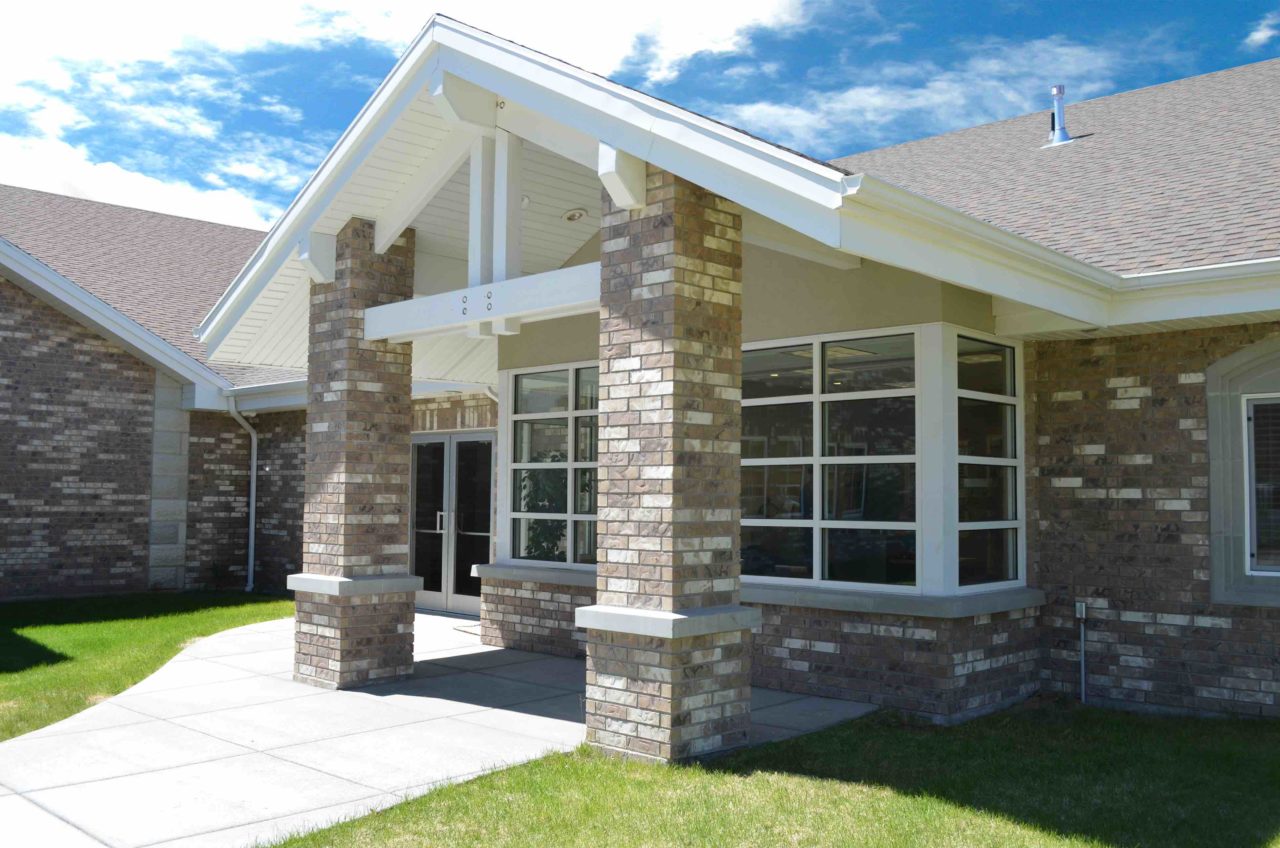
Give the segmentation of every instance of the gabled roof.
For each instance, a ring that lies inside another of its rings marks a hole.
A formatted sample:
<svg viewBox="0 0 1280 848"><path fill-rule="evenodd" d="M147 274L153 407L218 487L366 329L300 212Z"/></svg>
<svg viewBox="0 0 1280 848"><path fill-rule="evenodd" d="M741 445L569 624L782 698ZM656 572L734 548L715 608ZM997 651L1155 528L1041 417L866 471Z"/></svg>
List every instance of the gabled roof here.
<svg viewBox="0 0 1280 848"><path fill-rule="evenodd" d="M1049 137L1046 111L833 160L840 168L869 173L1115 274L1126 275L1280 257L1280 143L1276 129L1280 114L1280 58L1069 105L1065 124L1074 138L1071 143L1042 149Z"/></svg>
<svg viewBox="0 0 1280 848"><path fill-rule="evenodd" d="M261 241L263 232L10 186L0 185L0 237L201 365L209 367L235 386L286 381L305 376L289 369L251 367L209 363L204 347L192 337L192 328L198 324Z"/></svg>

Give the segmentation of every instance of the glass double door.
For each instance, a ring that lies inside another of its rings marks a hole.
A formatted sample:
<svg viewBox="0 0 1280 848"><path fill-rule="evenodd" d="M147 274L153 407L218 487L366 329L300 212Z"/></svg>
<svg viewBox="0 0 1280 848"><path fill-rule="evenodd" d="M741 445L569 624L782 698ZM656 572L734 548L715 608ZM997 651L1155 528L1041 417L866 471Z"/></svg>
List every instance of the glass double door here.
<svg viewBox="0 0 1280 848"><path fill-rule="evenodd" d="M413 455L413 506L411 528L411 555L415 574L424 579L424 589L417 593L417 605L421 608L480 614L480 579L471 575L472 565L489 562L492 527L493 459L493 433L468 433L444 435L426 434L414 436Z"/></svg>

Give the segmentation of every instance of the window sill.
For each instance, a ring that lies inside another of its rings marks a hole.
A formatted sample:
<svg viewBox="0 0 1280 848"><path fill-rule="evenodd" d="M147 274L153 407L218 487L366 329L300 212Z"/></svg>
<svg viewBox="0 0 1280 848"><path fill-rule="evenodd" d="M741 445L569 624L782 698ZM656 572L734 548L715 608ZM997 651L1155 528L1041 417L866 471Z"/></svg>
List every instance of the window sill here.
<svg viewBox="0 0 1280 848"><path fill-rule="evenodd" d="M828 586L791 586L750 582L749 578L742 583L741 598L742 603L776 605L831 610L948 619L963 618L1042 606L1047 598L1042 590L1028 587L1017 587L962 595L941 597L858 591ZM553 564L522 561L501 561L473 566L472 575L485 579L580 587L596 587L596 576L594 566Z"/></svg>
<svg viewBox="0 0 1280 848"><path fill-rule="evenodd" d="M756 583L743 580L741 598L742 603L761 604L892 615L906 615L929 618L952 619L1037 607L1045 604L1046 596L1042 590L1029 587L1015 587L955 596L928 596L859 591L826 586L790 586Z"/></svg>
<svg viewBox="0 0 1280 848"><path fill-rule="evenodd" d="M530 582L579 587L596 587L596 574L594 566L584 565L569 565L528 561L499 561L494 563L473 565L471 575L482 579L499 580L514 582Z"/></svg>

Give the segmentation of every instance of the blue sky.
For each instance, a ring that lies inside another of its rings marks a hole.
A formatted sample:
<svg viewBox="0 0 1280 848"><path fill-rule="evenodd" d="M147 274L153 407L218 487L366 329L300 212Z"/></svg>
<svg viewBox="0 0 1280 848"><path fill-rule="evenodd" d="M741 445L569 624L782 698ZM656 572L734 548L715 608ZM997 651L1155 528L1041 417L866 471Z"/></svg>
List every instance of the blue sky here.
<svg viewBox="0 0 1280 848"><path fill-rule="evenodd" d="M10 12L6 48L0 51L0 182L249 226L266 227L290 200L434 9L823 159L1046 108L1049 84L1064 82L1070 102L1280 56L1280 0L1236 0L1224 3L1127 0L1056 2L925 0L730 0L653 0L612 16L601 2L309 0L223 0L215 5L139 2L25 5Z"/></svg>

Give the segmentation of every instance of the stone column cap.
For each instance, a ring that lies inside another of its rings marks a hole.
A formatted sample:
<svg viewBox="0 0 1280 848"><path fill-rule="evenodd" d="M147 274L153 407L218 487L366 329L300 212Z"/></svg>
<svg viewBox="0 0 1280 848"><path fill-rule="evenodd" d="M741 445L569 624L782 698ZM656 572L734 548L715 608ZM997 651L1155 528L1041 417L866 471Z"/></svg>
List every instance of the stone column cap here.
<svg viewBox="0 0 1280 848"><path fill-rule="evenodd" d="M757 628L761 622L760 609L738 605L728 605L676 611L647 609L605 605L593 605L576 608L575 623L578 628L670 639Z"/></svg>
<svg viewBox="0 0 1280 848"><path fill-rule="evenodd" d="M365 575L346 577L300 572L287 576L287 588L296 591L333 596L349 596L413 592L423 589L423 577L407 574Z"/></svg>

